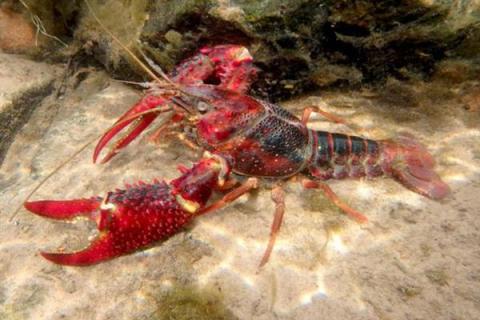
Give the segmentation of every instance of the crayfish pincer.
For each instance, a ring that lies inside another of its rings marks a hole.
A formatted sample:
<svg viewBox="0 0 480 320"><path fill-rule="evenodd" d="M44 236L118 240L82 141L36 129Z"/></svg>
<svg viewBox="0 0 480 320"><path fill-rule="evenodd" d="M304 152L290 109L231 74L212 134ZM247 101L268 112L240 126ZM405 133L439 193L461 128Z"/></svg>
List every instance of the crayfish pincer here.
<svg viewBox="0 0 480 320"><path fill-rule="evenodd" d="M58 264L79 266L93 264L146 247L157 241L163 240L176 233L185 225L201 213L214 190L222 187L229 172L228 166L222 158L206 153L206 156L190 169L183 168L184 172L180 177L168 183L161 181L155 181L150 184L140 182L125 189L108 193L104 198L98 197L83 199L60 201L34 201L25 203L25 208L34 213L44 217L61 220L70 219L80 216L85 216L95 221L98 227L99 235L87 249L73 253L41 253L45 258Z"/></svg>

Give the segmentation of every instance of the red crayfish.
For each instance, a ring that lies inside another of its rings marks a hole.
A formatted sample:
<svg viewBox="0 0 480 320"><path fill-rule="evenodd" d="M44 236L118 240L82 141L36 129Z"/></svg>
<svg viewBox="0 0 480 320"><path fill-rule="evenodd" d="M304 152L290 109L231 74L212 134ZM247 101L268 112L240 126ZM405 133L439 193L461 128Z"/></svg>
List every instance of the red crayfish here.
<svg viewBox="0 0 480 320"><path fill-rule="evenodd" d="M406 133L395 140L376 141L359 137L308 129L307 124L311 112L319 112L331 117L320 110L308 108L300 119L277 105L248 96L246 92L256 73L252 57L245 47L237 45L222 45L201 49L198 54L180 64L167 78L157 66L152 68L165 77L165 81L158 79L150 84L146 96L119 119L116 123L99 141L94 153L94 162L98 159L102 150L121 131L129 126L128 132L117 140L102 161L106 162L127 145L152 123L159 114L169 113L168 120L159 131L190 128L183 140L204 150L204 157L190 168L178 166L182 176L169 182L158 181L148 184L141 182L124 190L111 191L104 197L64 201L37 201L24 203L27 209L42 216L57 219L70 219L77 216L86 216L96 221L100 234L86 250L73 253L41 253L44 257L58 264L71 265L90 265L149 246L174 234L195 217L222 207L257 186L260 178L266 177L282 181L301 174L305 188L320 188L347 214L360 222L366 221L366 217L343 203L322 180L335 179L386 176L392 177L411 190L433 199L443 199L449 192L449 188L433 170L434 162L427 150ZM281 224L284 211L284 193L279 182L271 191L276 210L269 243L260 264L267 262ZM211 201L213 192L224 194L219 200ZM239 183L232 174L249 177ZM217 78L219 85L206 84L213 78Z"/></svg>

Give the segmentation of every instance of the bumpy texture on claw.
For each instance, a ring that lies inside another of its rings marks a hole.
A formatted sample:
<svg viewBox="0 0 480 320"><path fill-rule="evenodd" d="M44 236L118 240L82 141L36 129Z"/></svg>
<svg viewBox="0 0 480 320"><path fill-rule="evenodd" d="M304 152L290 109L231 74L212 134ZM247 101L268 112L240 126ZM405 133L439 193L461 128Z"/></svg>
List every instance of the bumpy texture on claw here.
<svg viewBox="0 0 480 320"><path fill-rule="evenodd" d="M450 188L433 170L435 163L432 157L425 147L416 141L413 136L407 133L403 133L394 141L383 141L384 167L384 171L390 174L406 187L418 193L435 200L439 200L445 198L450 192Z"/></svg>
<svg viewBox="0 0 480 320"><path fill-rule="evenodd" d="M100 234L86 249L73 253L41 253L45 258L58 264L79 266L93 264L125 254L150 245L155 242L166 238L172 235L193 218L194 216L182 208L171 193L171 187L164 182L158 182L151 184L141 184L129 187L125 190L118 190L110 194L107 201L102 204L100 200L41 201L25 203L25 207L32 212L45 217L60 219L69 219L79 215L84 215L96 221Z"/></svg>
<svg viewBox="0 0 480 320"><path fill-rule="evenodd" d="M70 219L80 216L85 216L96 222L99 235L86 249L71 253L40 253L47 259L58 264L76 266L82 266L94 264L147 247L158 241L163 240L178 232L182 227L193 219L205 205L212 193L219 185L223 184L224 176L229 174L229 166L222 157L209 155L203 158L190 169L184 168L181 176L168 184L164 182L154 181L151 185L140 182L136 185L128 187L124 190L118 190L111 192L103 199L99 197L88 199L57 201L44 200L25 203L25 208L38 215L54 219Z"/></svg>
<svg viewBox="0 0 480 320"><path fill-rule="evenodd" d="M213 80L218 81L218 88L235 91L241 93L246 93L248 90L257 73L257 69L253 64L253 58L245 46L230 44L225 44L212 47L204 47L198 51L199 53L185 60L178 65L171 74L172 80L180 84L187 85L208 83Z"/></svg>
<svg viewBox="0 0 480 320"><path fill-rule="evenodd" d="M238 92L239 93L246 93L256 76L258 70L253 64L253 58L250 53L245 47L238 45L220 45L213 47L206 47L201 49L199 53L206 55L215 67L215 74L218 78L220 82L218 86L219 88Z"/></svg>

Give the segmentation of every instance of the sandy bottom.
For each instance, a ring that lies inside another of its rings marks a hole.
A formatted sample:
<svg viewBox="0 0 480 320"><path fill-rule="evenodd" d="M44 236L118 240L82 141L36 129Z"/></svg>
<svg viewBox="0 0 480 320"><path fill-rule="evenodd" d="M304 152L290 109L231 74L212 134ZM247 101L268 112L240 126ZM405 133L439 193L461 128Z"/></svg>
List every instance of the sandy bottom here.
<svg viewBox="0 0 480 320"><path fill-rule="evenodd" d="M390 179L330 181L330 186L349 204L369 217L369 222L361 225L347 218L318 191L305 191L297 182L287 184L287 204L285 220L270 262L259 271L258 266L267 241L274 210L268 186L243 197L228 207L196 220L187 230L150 249L90 267L63 267L52 264L38 255L39 250L77 250L88 244L88 237L94 235L93 225L84 221L69 223L55 222L40 218L22 209L13 219L11 214L41 180L89 141L93 141L138 99L138 93L110 79L101 73L92 73L60 99L47 98L18 136L9 151L0 173L0 319L199 319L329 319L478 319L480 315L480 178L480 116L477 110L464 110L462 100L453 95L446 98L431 88L437 84L411 86L409 100L402 99L405 95L362 91L312 94L283 104L298 115L305 106L315 105L345 118L355 129L326 122L320 117L313 116L312 127L357 134L376 139L391 137L402 131L409 131L425 144L438 162L437 171L451 187L453 194L439 203L412 192ZM178 175L175 170L177 164L190 165L200 155L172 141L156 145L141 138L107 165L92 165L93 143L47 181L32 199L66 199L88 197L143 179L149 181L156 177L171 179Z"/></svg>

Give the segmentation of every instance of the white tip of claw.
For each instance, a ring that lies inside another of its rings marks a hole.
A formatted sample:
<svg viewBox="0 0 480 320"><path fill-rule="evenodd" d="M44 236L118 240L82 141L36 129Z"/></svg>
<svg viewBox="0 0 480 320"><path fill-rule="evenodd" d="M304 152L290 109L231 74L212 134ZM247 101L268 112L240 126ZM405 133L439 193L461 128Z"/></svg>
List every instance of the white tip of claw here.
<svg viewBox="0 0 480 320"><path fill-rule="evenodd" d="M183 209L191 214L192 214L196 213L199 209L200 208L200 204L194 201L188 200L184 198L180 195L178 195L177 194L176 199L179 204Z"/></svg>
<svg viewBox="0 0 480 320"><path fill-rule="evenodd" d="M109 202L109 195L107 195L103 200L101 204L100 205L100 209L103 210L115 210L116 207L115 206L113 203Z"/></svg>

